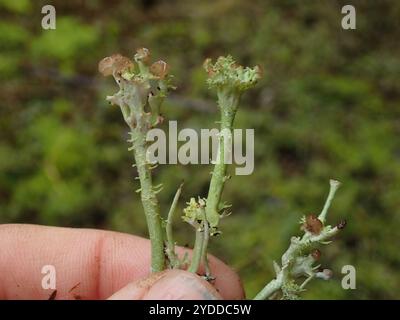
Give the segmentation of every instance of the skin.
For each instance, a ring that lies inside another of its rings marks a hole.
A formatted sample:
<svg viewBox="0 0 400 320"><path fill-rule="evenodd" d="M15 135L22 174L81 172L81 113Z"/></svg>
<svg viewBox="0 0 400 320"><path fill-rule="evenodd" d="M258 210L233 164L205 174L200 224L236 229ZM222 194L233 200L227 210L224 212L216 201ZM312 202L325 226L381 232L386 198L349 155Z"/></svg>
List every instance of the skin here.
<svg viewBox="0 0 400 320"><path fill-rule="evenodd" d="M0 299L48 299L54 290L42 288L41 284L44 276L41 272L43 265L53 265L56 269L56 285L57 293L55 299L124 299L136 300L145 299L244 299L244 294L239 277L233 270L215 257L209 256L210 266L216 278L213 286L198 276L183 270L170 270L149 275L150 265L150 242L146 239L131 235L100 230L64 228L29 225L0 225ZM178 255L182 256L186 250L179 248Z"/></svg>

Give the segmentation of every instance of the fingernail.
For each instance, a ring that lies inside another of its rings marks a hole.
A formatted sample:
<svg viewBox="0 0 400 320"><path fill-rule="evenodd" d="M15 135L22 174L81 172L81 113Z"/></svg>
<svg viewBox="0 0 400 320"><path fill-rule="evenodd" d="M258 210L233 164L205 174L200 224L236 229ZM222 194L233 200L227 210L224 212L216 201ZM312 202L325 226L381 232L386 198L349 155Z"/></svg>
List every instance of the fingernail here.
<svg viewBox="0 0 400 320"><path fill-rule="evenodd" d="M143 297L143 300L213 300L222 299L221 297L213 286L195 274L180 270L171 270L163 277L153 284Z"/></svg>

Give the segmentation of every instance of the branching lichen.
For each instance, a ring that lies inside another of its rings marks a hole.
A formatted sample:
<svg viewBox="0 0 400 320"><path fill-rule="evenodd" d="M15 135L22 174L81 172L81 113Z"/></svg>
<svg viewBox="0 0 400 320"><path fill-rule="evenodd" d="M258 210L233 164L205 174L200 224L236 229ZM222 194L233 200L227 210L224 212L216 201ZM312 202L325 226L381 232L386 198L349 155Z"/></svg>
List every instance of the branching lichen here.
<svg viewBox="0 0 400 320"><path fill-rule="evenodd" d="M335 236L339 231L345 227L346 222L344 221L333 227L324 223L329 208L334 195L340 184L335 180L330 180L330 189L329 194L322 211L318 217L311 215L304 217L301 221L304 234L302 237L292 237L289 247L282 256L281 261L281 266L274 262L274 269L276 273L276 278L269 282L255 297L256 300L268 299L274 295L280 290L283 299L298 299L301 292L305 290L305 285L314 278L319 278L327 280L332 276L332 272L328 269L320 270L320 265L314 265L319 259L321 254L319 250L312 250L313 246L319 244L329 244L331 238ZM302 284L297 284L296 280L306 277Z"/></svg>
<svg viewBox="0 0 400 320"><path fill-rule="evenodd" d="M235 63L232 57L219 57L214 65L209 58L205 61L204 66L208 74L208 78L207 82L210 88L217 91L218 104L220 111L220 130L218 142L218 153L216 162L213 169L207 199L203 200L202 210L204 210L204 214L198 218L201 224L196 233L195 245L193 254L195 263L191 265L190 271L197 272L199 264L203 263L206 271L205 279L212 279L207 260L207 249L210 236L218 234L218 228L220 217L225 213L226 205L221 204L221 197L225 182L230 178L227 175L227 163L226 159L230 158L230 150L232 135L233 124L238 107L240 98L243 92L255 85L261 74L259 67L249 68L245 68Z"/></svg>
<svg viewBox="0 0 400 320"><path fill-rule="evenodd" d="M153 164L148 162L146 157L147 149L146 135L149 130L161 122L163 118L160 112L162 103L168 91L171 87L168 74L168 65L162 61L158 61L150 65L150 54L147 49L143 48L138 50L134 57L136 65L129 59L118 54L105 58L99 63L99 71L105 76L112 75L121 89L115 94L106 98L111 104L119 106L125 121L130 129L130 140L131 146L128 150L133 150L140 183L140 194L146 218L151 242L152 256L151 270L154 272L161 271L165 268L164 239L164 233L161 221L159 203L156 195L160 189L153 186L151 171ZM146 106L150 108L150 112L145 111Z"/></svg>
<svg viewBox="0 0 400 320"><path fill-rule="evenodd" d="M209 238L220 233L219 221L224 216L228 215L230 206L221 201L222 194L225 183L230 177L227 173L227 159L231 159L232 130L241 95L256 84L261 75L259 67L246 68L236 64L232 57L219 57L214 64L208 59L203 63L208 75L207 82L210 88L216 90L218 104L220 111L220 132L218 138L218 152L212 173L207 198L192 197L183 211L182 219L194 228L196 236L191 260L188 264L187 256L180 260L175 250L172 225L181 193L182 185L177 190L166 219L162 221L157 193L161 190L160 186L153 186L151 171L155 164L147 160L147 146L146 136L150 129L162 123L164 119L160 112L164 100L169 90L173 88L170 83L169 66L163 61L151 62L149 50L144 48L137 50L133 61L118 54L103 59L99 64L99 71L105 76L112 75L119 86L119 91L106 99L112 104L120 107L123 117L130 130L130 148L133 152L140 182L140 193L150 236L152 257L151 268L153 272L161 271L166 268L188 268L189 272L198 273L203 264L205 271L205 279L214 280L208 264L207 253ZM320 270L320 266L316 264L322 253L313 246L317 244L327 244L345 225L345 220L334 227L325 224L327 213L339 185L337 181L331 179L329 195L319 216L309 215L301 219L301 228L304 232L303 237L292 237L289 247L281 258L281 263L273 262L276 277L271 281L256 295L255 299L270 299L280 297L284 299L297 299L308 283L315 278L328 279L333 275L329 269ZM304 279L301 283L300 278Z"/></svg>

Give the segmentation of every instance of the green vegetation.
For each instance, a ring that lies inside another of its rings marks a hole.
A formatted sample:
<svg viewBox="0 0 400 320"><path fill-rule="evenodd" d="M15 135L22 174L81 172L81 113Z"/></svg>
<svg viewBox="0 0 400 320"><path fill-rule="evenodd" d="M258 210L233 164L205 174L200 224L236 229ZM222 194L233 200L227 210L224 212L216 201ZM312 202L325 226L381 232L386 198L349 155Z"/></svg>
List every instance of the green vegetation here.
<svg viewBox="0 0 400 320"><path fill-rule="evenodd" d="M275 276L271 261L279 259L288 246L290 237L301 234L298 222L303 215L320 212L328 180L333 177L344 183L329 213L329 220L335 222L345 216L349 224L338 240L322 249L321 264L330 267L334 273L332 282L312 281L303 297L332 299L399 298L400 276L399 232L400 222L400 144L399 140L400 66L400 3L393 1L352 1L357 10L357 31L343 30L340 26L342 1L238 0L198 1L129 1L124 2L88 1L52 1L57 10L57 30L43 31L40 26L42 2L0 0L1 14L0 38L0 222L40 223L60 226L95 227L147 235L139 194L135 194L131 156L120 142L129 138L119 113L104 104L104 96L113 90L111 81L103 81L97 73L97 63L102 58L116 52L132 57L132 48L151 47L154 56L169 62L175 76L174 83L179 88L164 102L167 118L180 120L179 127L210 128L210 117L216 119L218 111L205 85L206 76L199 61L229 53L245 65L260 64L265 74L257 87L243 97L235 127L255 129L255 172L250 176L235 176L224 189L224 196L233 206L233 214L220 222L224 234L210 243L208 250L233 266L242 277L249 297L254 296L265 282ZM181 181L186 181L177 210L182 212L184 204L194 195L207 196L211 166L168 165L153 170L154 179L164 183L164 189L158 195L162 212L166 213ZM357 290L343 290L340 285L342 265L353 264L357 270ZM192 230L180 222L174 229L176 240L183 245L192 235Z"/></svg>

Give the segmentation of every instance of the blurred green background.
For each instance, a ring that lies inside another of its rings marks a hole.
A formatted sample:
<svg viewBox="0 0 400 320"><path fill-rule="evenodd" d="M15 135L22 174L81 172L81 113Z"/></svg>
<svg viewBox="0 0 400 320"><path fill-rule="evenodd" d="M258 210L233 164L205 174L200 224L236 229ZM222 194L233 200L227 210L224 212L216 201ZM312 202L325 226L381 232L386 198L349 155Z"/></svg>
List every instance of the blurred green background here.
<svg viewBox="0 0 400 320"><path fill-rule="evenodd" d="M334 224L345 217L349 225L334 244L322 249L322 265L334 269L334 281L313 281L304 296L308 298L337 299L400 298L400 211L400 120L400 1L344 1L236 0L136 1L74 0L60 1L0 0L0 223L32 223L71 227L93 227L147 235L138 194L131 154L127 150L127 129L118 110L109 106L103 97L116 92L113 80L101 78L97 72L97 63L103 57L118 52L131 57L137 47L151 48L153 57L169 61L178 88L168 100L164 112L169 120L178 120L179 128L212 128L218 116L213 94L207 91L202 63L205 58L231 54L242 64L262 66L266 75L257 87L245 95L237 119L236 128L255 128L255 172L249 176L235 176L226 186L223 199L233 203L233 214L222 222L223 235L212 241L210 250L235 268L242 278L250 298L273 276L272 260L279 258L288 245L290 237L300 232L298 221L303 214L319 213L327 193L329 177L343 181L329 216L329 221ZM159 199L165 213L176 189L183 178L186 182L180 207L194 195L207 195L210 166L167 165L155 170L155 181L165 183ZM41 6L52 3L57 9L57 29L46 31L41 28ZM357 270L357 290L343 290L340 285L342 265L353 264ZM341 9L344 4L353 4L357 11L357 30L341 29ZM193 244L193 231L177 219L176 230L180 245Z"/></svg>

